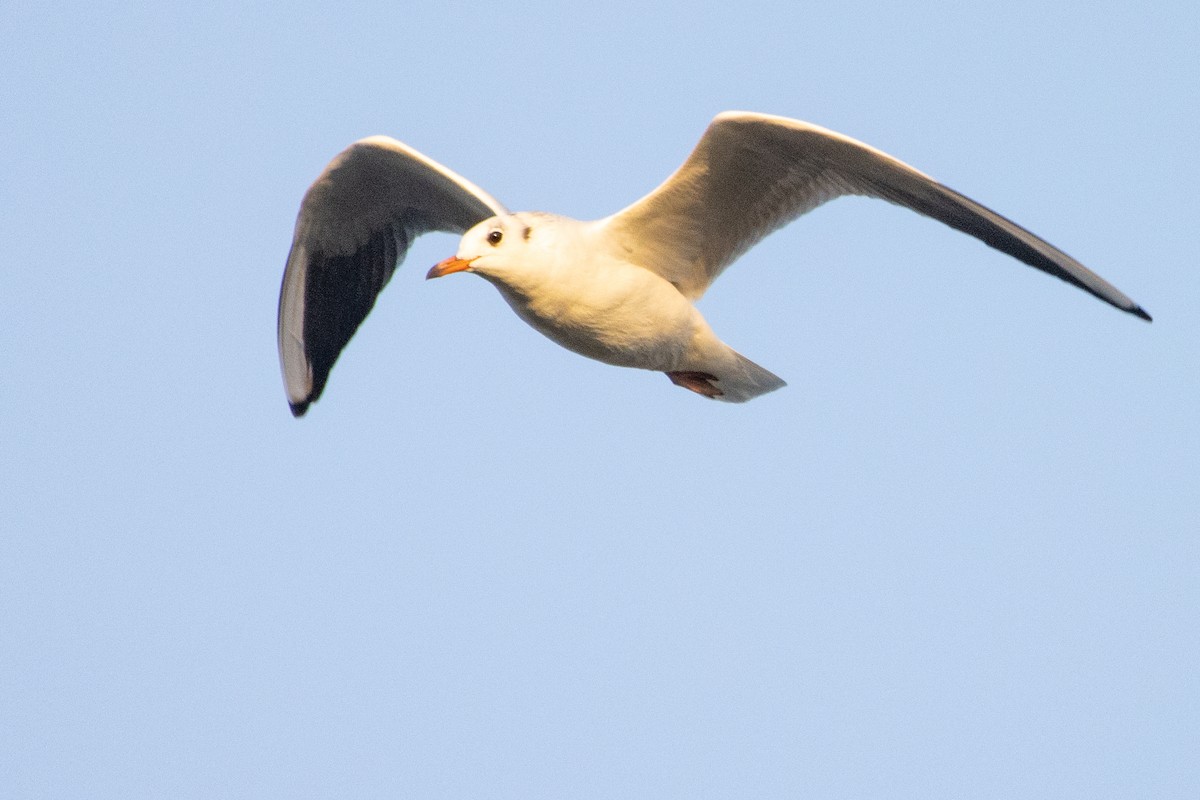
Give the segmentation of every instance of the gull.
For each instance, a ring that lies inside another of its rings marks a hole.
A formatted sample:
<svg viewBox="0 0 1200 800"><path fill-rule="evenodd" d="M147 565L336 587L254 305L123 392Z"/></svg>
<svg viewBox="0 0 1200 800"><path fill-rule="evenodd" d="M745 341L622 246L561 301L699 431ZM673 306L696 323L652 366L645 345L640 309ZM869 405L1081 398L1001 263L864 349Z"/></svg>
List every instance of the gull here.
<svg viewBox="0 0 1200 800"><path fill-rule="evenodd" d="M733 350L718 338L694 305L722 271L768 234L826 202L848 194L884 199L939 221L1145 320L1151 315L1115 287L1060 250L1016 224L885 153L839 133L798 120L757 113L731 111L716 115L685 162L662 184L629 207L600 220L582 221L544 212L512 213L473 183L395 139L379 135L356 141L332 160L303 197L283 278L278 313L278 344L285 389L293 415L299 417L320 397L331 369L417 236L434 231L463 234L456 254L431 268L428 279L469 271L492 283L520 318L564 348L608 364L664 372L672 382L706 398L741 403L786 385L781 379Z"/></svg>

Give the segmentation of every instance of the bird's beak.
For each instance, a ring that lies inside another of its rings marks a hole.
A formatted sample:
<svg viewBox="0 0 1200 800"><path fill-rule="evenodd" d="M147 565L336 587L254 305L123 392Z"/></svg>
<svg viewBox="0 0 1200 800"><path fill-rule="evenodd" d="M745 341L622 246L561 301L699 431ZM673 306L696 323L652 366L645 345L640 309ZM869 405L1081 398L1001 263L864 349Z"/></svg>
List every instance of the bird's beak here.
<svg viewBox="0 0 1200 800"><path fill-rule="evenodd" d="M475 258L467 259L461 259L455 256L445 259L434 266L427 274L426 279L438 278L453 273L469 270L471 265Z"/></svg>

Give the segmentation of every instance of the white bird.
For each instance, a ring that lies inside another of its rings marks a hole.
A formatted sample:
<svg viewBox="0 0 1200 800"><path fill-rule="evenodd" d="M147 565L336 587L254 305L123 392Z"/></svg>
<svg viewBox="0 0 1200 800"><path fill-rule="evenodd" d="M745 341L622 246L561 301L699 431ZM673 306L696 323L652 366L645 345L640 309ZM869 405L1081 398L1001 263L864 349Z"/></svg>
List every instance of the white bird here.
<svg viewBox="0 0 1200 800"><path fill-rule="evenodd" d="M693 304L726 267L768 234L823 203L845 194L882 198L942 222L1149 322L1151 316L1115 287L1039 237L894 158L844 135L798 120L747 112L718 114L683 165L653 192L611 217L585 222L542 212L512 213L471 182L394 139L377 135L357 142L335 157L308 190L301 205L281 289L278 336L282 373L292 413L299 417L322 393L331 367L369 311L415 237L430 231L464 233L456 254L431 268L428 278L470 271L494 284L519 317L557 343L577 353L609 364L664 372L676 384L709 398L739 403L786 385L781 379L735 352L717 337Z"/></svg>

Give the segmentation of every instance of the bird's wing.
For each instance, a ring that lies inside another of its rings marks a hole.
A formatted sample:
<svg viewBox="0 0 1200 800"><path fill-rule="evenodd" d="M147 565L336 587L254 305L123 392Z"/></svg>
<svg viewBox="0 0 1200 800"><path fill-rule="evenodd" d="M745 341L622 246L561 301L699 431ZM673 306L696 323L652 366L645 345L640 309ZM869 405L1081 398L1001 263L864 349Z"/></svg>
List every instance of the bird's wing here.
<svg viewBox="0 0 1200 800"><path fill-rule="evenodd" d="M1080 288L1121 309L1149 320L1149 315L1122 292L1066 254L1021 227L898 160L853 139L815 125L786 118L746 112L726 112L716 116L685 163L652 193L604 221L607 231L632 259L672 281L688 298L697 299L729 264L768 234L823 203L845 194L882 198L911 209L971 235L997 249Z"/></svg>
<svg viewBox="0 0 1200 800"><path fill-rule="evenodd" d="M431 230L462 233L484 219L508 212L495 199L462 177L392 138L377 136L358 141L334 158L306 193L300 209L282 283L278 314L278 345L285 387L293 414L300 417L320 395L333 364L367 314L416 237Z"/></svg>

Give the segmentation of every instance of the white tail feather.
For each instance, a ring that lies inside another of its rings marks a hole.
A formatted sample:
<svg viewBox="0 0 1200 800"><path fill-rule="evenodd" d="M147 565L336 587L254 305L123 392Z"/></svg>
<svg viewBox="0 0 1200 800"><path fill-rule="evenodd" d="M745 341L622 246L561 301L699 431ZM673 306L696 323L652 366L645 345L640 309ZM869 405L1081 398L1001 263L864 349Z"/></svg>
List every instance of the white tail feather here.
<svg viewBox="0 0 1200 800"><path fill-rule="evenodd" d="M735 362L718 374L716 386L722 393L716 399L727 402L741 403L786 386L786 382L774 374L732 350L728 351L735 357Z"/></svg>

